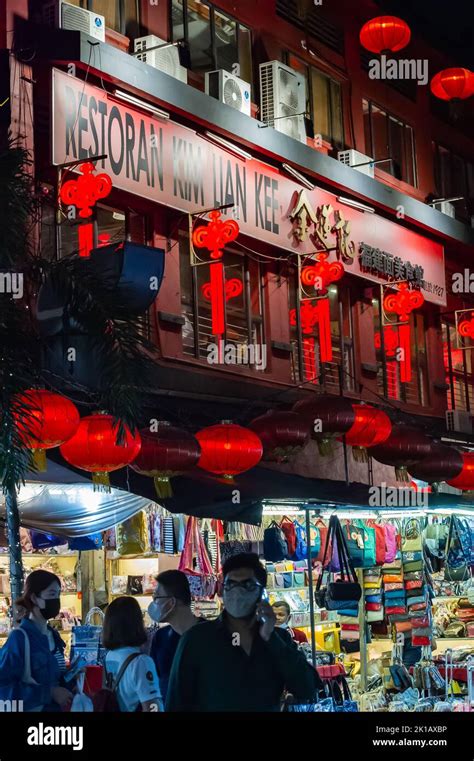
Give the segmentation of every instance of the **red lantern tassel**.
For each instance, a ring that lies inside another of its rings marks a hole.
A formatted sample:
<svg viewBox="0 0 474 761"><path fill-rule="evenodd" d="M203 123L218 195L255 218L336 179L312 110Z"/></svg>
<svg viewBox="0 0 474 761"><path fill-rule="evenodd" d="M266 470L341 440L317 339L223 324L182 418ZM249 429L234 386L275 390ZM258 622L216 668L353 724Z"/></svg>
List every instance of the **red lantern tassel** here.
<svg viewBox="0 0 474 761"><path fill-rule="evenodd" d="M210 271L211 295L212 319L212 330L213 334L220 337L225 331L225 322L224 318L225 312L224 303L224 268L221 261L210 264Z"/></svg>
<svg viewBox="0 0 474 761"><path fill-rule="evenodd" d="M98 491L110 493L111 491L110 480L108 472L94 472L92 476L93 488L94 491Z"/></svg>
<svg viewBox="0 0 474 761"><path fill-rule="evenodd" d="M84 257L89 257L91 251L93 247L93 223L87 223L79 225L78 230L79 252L79 256Z"/></svg>
<svg viewBox="0 0 474 761"><path fill-rule="evenodd" d="M400 379L402 383L406 383L410 382L412 378L411 363L411 357L410 324L404 324L399 326L399 335L400 347L402 350L402 355L400 367Z"/></svg>
<svg viewBox="0 0 474 761"><path fill-rule="evenodd" d="M328 297L318 300L318 314L319 330L320 352L320 357L322 362L331 362L333 357L332 352L331 330L330 317L330 306Z"/></svg>

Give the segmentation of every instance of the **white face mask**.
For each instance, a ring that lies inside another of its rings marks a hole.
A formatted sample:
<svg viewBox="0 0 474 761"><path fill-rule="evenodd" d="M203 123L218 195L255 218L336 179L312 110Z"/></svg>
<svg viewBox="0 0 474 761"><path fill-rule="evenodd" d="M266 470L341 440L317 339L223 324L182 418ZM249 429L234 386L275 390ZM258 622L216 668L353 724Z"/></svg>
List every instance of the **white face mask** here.
<svg viewBox="0 0 474 761"><path fill-rule="evenodd" d="M169 615L174 607L173 603L168 610L163 610L162 605L154 600L149 604L147 611L151 619L157 623L162 623Z"/></svg>
<svg viewBox="0 0 474 761"><path fill-rule="evenodd" d="M250 592L239 587L226 591L225 589L223 595L224 606L227 612L234 618L245 618L250 615L251 615L260 597L260 590L250 591Z"/></svg>
<svg viewBox="0 0 474 761"><path fill-rule="evenodd" d="M287 620L286 622L279 624L278 623L278 627L283 629L287 629L289 628L289 624Z"/></svg>

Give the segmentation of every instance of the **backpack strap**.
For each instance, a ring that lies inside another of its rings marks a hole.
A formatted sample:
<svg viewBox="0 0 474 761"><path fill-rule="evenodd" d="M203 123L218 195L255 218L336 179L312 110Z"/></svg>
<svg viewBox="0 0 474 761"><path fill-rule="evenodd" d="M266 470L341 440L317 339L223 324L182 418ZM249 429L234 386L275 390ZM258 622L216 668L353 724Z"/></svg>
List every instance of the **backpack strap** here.
<svg viewBox="0 0 474 761"><path fill-rule="evenodd" d="M30 641L28 635L26 631L20 627L18 627L18 631L21 631L24 637L24 667L22 677L22 683L30 685L37 685L38 683L32 678L31 671L31 660Z"/></svg>
<svg viewBox="0 0 474 761"><path fill-rule="evenodd" d="M131 653L126 659L120 668L113 682L112 689L114 693L118 690L119 684L127 669L131 662L138 657L144 653ZM105 674L107 682L108 676L109 676L105 667L104 668Z"/></svg>

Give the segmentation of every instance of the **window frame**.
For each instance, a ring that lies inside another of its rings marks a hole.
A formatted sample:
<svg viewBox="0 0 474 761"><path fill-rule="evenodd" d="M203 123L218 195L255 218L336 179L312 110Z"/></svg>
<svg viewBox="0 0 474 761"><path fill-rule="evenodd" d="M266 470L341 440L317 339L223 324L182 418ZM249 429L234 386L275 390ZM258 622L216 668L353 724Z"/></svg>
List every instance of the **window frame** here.
<svg viewBox="0 0 474 761"><path fill-rule="evenodd" d="M363 108L364 102L368 104L370 146L365 146L367 153L377 161L377 156L373 154L374 140L374 136L372 114L372 107L377 108L385 117L387 140L388 143L387 148L388 156L383 158L391 157L392 151L392 143L390 127L390 119L401 125L403 130L402 134L403 138L402 144L404 154L407 155L406 134L407 127L410 131L411 137L411 168L413 179L413 183L403 177L399 179L414 188L418 188L418 180L415 132L412 126L402 118L372 100L368 97L362 97ZM381 168L396 179L398 179L393 171L389 171L384 167L390 162L386 162ZM391 167L393 169L393 158L392 156Z"/></svg>
<svg viewBox="0 0 474 761"><path fill-rule="evenodd" d="M124 6L125 0L115 0L115 2L118 6L119 26L119 30L114 30L125 36L126 34L126 30ZM134 0L136 13L137 28L141 28L141 5L140 0ZM79 0L79 6L85 8L90 11L94 12L94 0ZM106 18L106 27L108 26Z"/></svg>
<svg viewBox="0 0 474 761"><path fill-rule="evenodd" d="M434 158L434 176L436 189L436 193L448 198L452 195L463 195L465 199L466 212L460 213L462 206L455 206L456 217L464 221L469 220L469 206L470 202L474 202L474 159L467 158L459 154L443 143L433 140L432 142ZM453 180L457 173L454 170L454 160L456 159L462 162L463 168L463 179L464 189L461 191L449 189L449 192L443 190L442 186L441 155L441 151L445 151L449 157L449 182L452 186ZM472 182L469 176L469 166L472 166Z"/></svg>
<svg viewBox="0 0 474 761"><path fill-rule="evenodd" d="M210 13L210 34L211 44L212 66L208 71L217 70L216 36L215 29L215 12L227 17L232 22L236 24L236 42L237 56L239 56L240 50L240 27L243 27L250 36L250 70L252 74L251 80L249 84L253 85L253 51L252 28L243 23L237 18L226 11L216 6L207 0L199 0L202 4L208 6ZM188 11L188 0L182 0L183 6L183 20L184 40L189 46ZM173 31L172 12L172 6L173 0L169 0L168 4L169 18L169 33L170 41L175 42ZM191 61L191 71L193 71L192 60ZM205 73L203 69L197 73ZM238 60L239 68L242 63Z"/></svg>
<svg viewBox="0 0 474 761"><path fill-rule="evenodd" d="M307 104L309 104L309 113L315 133L318 134L315 126L313 88L313 79L312 72L313 70L326 79L327 89L326 97L327 109L327 114L330 127L332 134L335 117L333 110L331 95L331 82L339 87L340 93L341 121L341 140L336 140L333 135L326 135L321 133L323 139L329 141L336 148L342 149L345 145L345 130L344 119L345 113L343 91L343 83L335 77L322 69L308 62L290 50L285 50L283 55L284 63L291 67L290 59L295 58L307 70L305 75L307 90Z"/></svg>

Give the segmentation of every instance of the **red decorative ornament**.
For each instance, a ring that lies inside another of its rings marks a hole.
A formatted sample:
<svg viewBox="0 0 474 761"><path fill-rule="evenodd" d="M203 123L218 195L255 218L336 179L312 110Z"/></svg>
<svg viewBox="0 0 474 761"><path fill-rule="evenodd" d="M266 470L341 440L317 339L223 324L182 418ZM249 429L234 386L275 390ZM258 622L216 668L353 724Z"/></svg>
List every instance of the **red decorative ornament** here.
<svg viewBox="0 0 474 761"><path fill-rule="evenodd" d="M399 344L398 332L397 329L387 325L383 330L385 355L388 358L394 358ZM382 347L381 342L381 337L380 332L375 332L374 345L377 350L381 350Z"/></svg>
<svg viewBox="0 0 474 761"><path fill-rule="evenodd" d="M192 237L193 244L199 248L208 248L212 260L221 260L223 255L223 249L225 245L235 240L239 233L239 224L234 220L222 220L219 209L210 212L210 223L205 226L198 226L194 231ZM221 261L215 261L210 264L210 292L212 312L212 331L218 340L218 346L220 343L220 337L225 333L225 282L224 267Z"/></svg>
<svg viewBox="0 0 474 761"><path fill-rule="evenodd" d="M75 467L92 473L94 485L110 491L109 473L130 464L140 452L141 442L139 433L132 434L128 427L125 427L125 437L123 443L117 443L118 431L118 425L110 414L103 413L95 413L81 419L78 429L72 437L60 447L60 451L65 460Z"/></svg>
<svg viewBox="0 0 474 761"><path fill-rule="evenodd" d="M431 449L431 439L416 428L398 424L392 426L392 430L390 435L383 443L373 447L370 447L368 453L377 461L395 468L397 480L407 482L409 481L407 469L411 466L429 456Z"/></svg>
<svg viewBox="0 0 474 761"><path fill-rule="evenodd" d="M463 456L457 449L432 441L429 455L419 462L409 467L409 472L412 477L430 484L455 478L460 474L463 468Z"/></svg>
<svg viewBox="0 0 474 761"><path fill-rule="evenodd" d="M232 278L225 281L225 285L224 289L225 293L225 300L226 302L241 295L243 291L243 286L242 281L237 278ZM201 290L204 298L209 301L212 301L213 296L212 283L208 282L202 285Z"/></svg>
<svg viewBox="0 0 474 761"><path fill-rule="evenodd" d="M355 422L355 411L351 400L344 397L319 394L314 394L312 398L301 400L293 406L293 411L304 417L308 421L312 438L316 440L320 454L325 456L333 453L332 439L336 436L347 432Z"/></svg>
<svg viewBox="0 0 474 761"><path fill-rule="evenodd" d="M345 435L345 443L353 447L353 456L356 461L363 462L368 460L366 448L380 444L388 439L392 430L392 423L386 413L367 404L353 404L353 408L355 413L355 421Z"/></svg>
<svg viewBox="0 0 474 761"><path fill-rule="evenodd" d="M205 470L220 476L227 480L232 481L235 475L242 473L258 464L263 454L263 447L260 438L251 430L224 420L222 423L205 428L197 433L196 437L201 447L201 455L197 465Z"/></svg>
<svg viewBox="0 0 474 761"><path fill-rule="evenodd" d="M394 16L381 16L372 19L365 23L360 32L360 41L363 47L374 53L396 52L404 48L410 42L411 36L410 28L406 22L399 18Z"/></svg>
<svg viewBox="0 0 474 761"><path fill-rule="evenodd" d="M474 339L474 311L470 314L472 315L470 320L464 319L458 323L458 332L461 337Z"/></svg>
<svg viewBox="0 0 474 761"><path fill-rule="evenodd" d="M73 436L79 427L80 416L76 407L69 399L56 393L41 389L31 389L16 397L17 404L30 408L28 414L14 413L20 437L26 446L33 450L34 463L37 470L46 471L46 457L45 450L61 445Z"/></svg>
<svg viewBox="0 0 474 761"><path fill-rule="evenodd" d="M402 350L402 356L400 362L400 379L402 383L410 382L412 377L411 362L411 334L409 322L410 315L413 310L422 306L424 302L424 296L420 291L410 290L407 283L400 283L398 287L398 292L386 295L383 302L385 311L391 313L396 313L401 324L398 329L400 346Z"/></svg>
<svg viewBox="0 0 474 761"><path fill-rule="evenodd" d="M265 414L256 418L249 424L249 428L258 435L263 445L263 459L278 462L287 462L290 458L306 445L310 437L310 428L303 416L291 411L270 411Z"/></svg>
<svg viewBox="0 0 474 761"><path fill-rule="evenodd" d="M301 327L303 335L303 364L305 380L315 382L318 375L317 361L315 347L314 328L318 322L320 313L319 308L319 301L314 305L307 301L301 304L300 311ZM296 309L290 309L290 326L297 326L297 320Z"/></svg>
<svg viewBox="0 0 474 761"><path fill-rule="evenodd" d="M437 73L431 81L430 87L433 94L438 98L447 101L454 101L467 99L474 94L474 75L470 70L463 68L449 68Z"/></svg>
<svg viewBox="0 0 474 761"><path fill-rule="evenodd" d="M301 273L301 283L306 286L313 286L319 295L327 295L327 286L339 280L343 277L345 270L343 264L337 261L332 262L328 262L328 253L322 252L316 255L317 264L304 266Z"/></svg>
<svg viewBox="0 0 474 761"><path fill-rule="evenodd" d="M93 174L95 168L92 162L84 162L79 167L79 171L83 174L76 180L68 180L62 186L60 192L60 200L67 205L74 205L79 211L79 218L88 219L93 213L92 208L97 201L108 196L112 188L112 182L110 176L105 173ZM79 256L88 257L93 247L93 223L86 223L78 227L79 245Z"/></svg>
<svg viewBox="0 0 474 761"><path fill-rule="evenodd" d="M462 468L460 473L455 477L447 481L449 485L464 491L469 491L474 490L474 452L461 452L462 462Z"/></svg>
<svg viewBox="0 0 474 761"><path fill-rule="evenodd" d="M139 454L131 464L132 469L138 473L153 478L156 492L159 498L167 498L172 496L170 478L192 468L198 462L201 452L198 441L192 434L161 420L157 425L157 430L152 432L149 428L140 431L141 447Z"/></svg>

